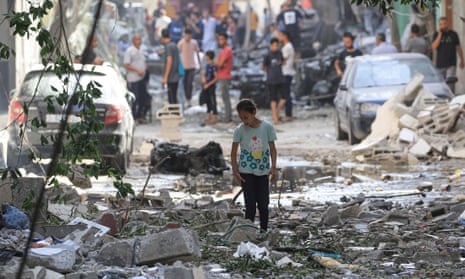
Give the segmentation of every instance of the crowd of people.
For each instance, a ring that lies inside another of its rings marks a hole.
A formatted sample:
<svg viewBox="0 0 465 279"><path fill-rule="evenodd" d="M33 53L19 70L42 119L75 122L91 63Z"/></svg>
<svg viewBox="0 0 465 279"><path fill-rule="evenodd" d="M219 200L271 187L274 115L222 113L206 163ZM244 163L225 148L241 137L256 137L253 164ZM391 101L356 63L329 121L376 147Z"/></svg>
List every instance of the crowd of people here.
<svg viewBox="0 0 465 279"><path fill-rule="evenodd" d="M233 57L233 48L240 48L245 44L246 30L246 23L250 24L249 43L257 43L258 35L259 17L251 6L248 14L244 13L233 3L228 16L217 19L207 10L200 11L198 7L190 3L184 11L176 13L172 18L168 17L162 6L154 12L152 17L147 18L147 27L149 43L156 45L161 43L164 47L158 53L164 64L162 79L162 87L167 89L167 102L173 105L181 102L189 108L193 103L192 99L195 75L202 72L202 94L205 98L207 107L207 115L201 125L215 125L218 120L218 113L215 90L219 90L224 106L224 115L223 122L232 122L232 111L229 90L232 77ZM268 41L271 47L270 52L263 62L263 70L267 72L269 88L273 95L270 105L273 112L273 120L275 124L292 119L291 83L295 74L294 60L299 56L300 40L300 24L303 16L286 1L283 5L275 21L271 19L268 9L264 9L264 30L261 34L264 40ZM145 117L149 96L147 90L148 75L147 64L140 48L141 35L135 35L132 39L132 45L124 43L125 51L121 55L127 74L128 87L137 97L133 107L134 118L140 123L145 123ZM183 100L178 100L178 90L183 91ZM280 119L279 114L283 108L286 116ZM276 53L280 54L280 60L276 61ZM201 52L205 54L201 62Z"/></svg>

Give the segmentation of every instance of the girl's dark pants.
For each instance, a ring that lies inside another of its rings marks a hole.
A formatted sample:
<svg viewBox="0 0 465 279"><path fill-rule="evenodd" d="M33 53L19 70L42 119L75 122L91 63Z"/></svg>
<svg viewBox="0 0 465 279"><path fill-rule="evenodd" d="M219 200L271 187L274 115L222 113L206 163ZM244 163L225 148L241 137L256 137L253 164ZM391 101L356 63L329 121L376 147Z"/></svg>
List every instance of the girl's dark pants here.
<svg viewBox="0 0 465 279"><path fill-rule="evenodd" d="M257 176L252 174L247 174L241 173L242 178L245 180L242 184L243 191L245 204L246 207L245 218L250 220L254 222L257 207L258 207L260 220L260 227L261 231L267 231L268 226L269 212L268 206L269 204L269 180L268 175L261 176Z"/></svg>

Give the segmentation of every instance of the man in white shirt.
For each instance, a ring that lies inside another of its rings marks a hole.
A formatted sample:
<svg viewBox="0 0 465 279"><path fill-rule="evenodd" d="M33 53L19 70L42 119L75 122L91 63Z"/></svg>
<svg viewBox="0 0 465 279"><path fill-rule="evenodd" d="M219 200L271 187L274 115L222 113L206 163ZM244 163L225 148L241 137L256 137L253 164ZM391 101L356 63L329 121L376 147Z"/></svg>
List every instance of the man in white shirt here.
<svg viewBox="0 0 465 279"><path fill-rule="evenodd" d="M216 27L216 22L215 18L211 16L209 11L204 9L203 14L203 19L204 29L203 38L202 42L203 52L208 52L206 51L213 50L213 51L216 49L217 43L215 35Z"/></svg>
<svg viewBox="0 0 465 279"><path fill-rule="evenodd" d="M147 97L146 86L144 78L146 71L147 67L144 54L140 51L141 41L141 35L134 35L132 39L132 45L125 51L123 64L127 72L126 77L128 84L129 89L135 94L136 99L133 105L132 110L134 118L140 123L145 122L146 105Z"/></svg>
<svg viewBox="0 0 465 279"><path fill-rule="evenodd" d="M161 9L159 18L156 19L155 27L155 31L154 31L156 35L158 40L160 40L162 30L168 27L168 26L171 22L171 18L166 15L166 11L163 9Z"/></svg>
<svg viewBox="0 0 465 279"><path fill-rule="evenodd" d="M294 67L295 59L295 51L293 46L290 40L289 33L286 31L281 31L279 34L279 39L283 45L281 51L283 55L284 60L282 66L282 72L284 76L284 81L282 95L286 98L285 107L285 121L292 121L292 107L291 86L293 78L296 72ZM281 107L277 107L279 112L282 106L280 102Z"/></svg>
<svg viewBox="0 0 465 279"><path fill-rule="evenodd" d="M376 47L372 50L372 54L383 54L398 53L398 51L396 47L386 42L386 35L383 33L378 33L376 37Z"/></svg>

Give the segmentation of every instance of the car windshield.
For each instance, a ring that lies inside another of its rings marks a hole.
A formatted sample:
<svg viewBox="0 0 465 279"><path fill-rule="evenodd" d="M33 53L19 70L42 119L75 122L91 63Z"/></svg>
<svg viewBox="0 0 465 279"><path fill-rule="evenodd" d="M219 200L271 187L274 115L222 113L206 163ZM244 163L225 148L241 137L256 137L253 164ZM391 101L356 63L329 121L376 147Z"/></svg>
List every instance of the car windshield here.
<svg viewBox="0 0 465 279"><path fill-rule="evenodd" d="M60 79L55 73L47 72L42 75L42 72L38 71L39 72L32 72L27 75L22 85L19 97L32 97L34 94L37 86L36 97L43 98L52 95L57 95L65 90L70 94L74 91L77 80L75 75L64 76ZM103 86L99 87L96 85L102 94L102 96L98 99L103 100L110 100L114 99L116 90L113 89L114 83L106 76L102 74L84 72L80 78L80 83L85 91L87 85L92 81L93 81ZM64 83L64 79L68 79L68 83ZM58 91L54 91L53 87Z"/></svg>
<svg viewBox="0 0 465 279"><path fill-rule="evenodd" d="M441 78L430 62L425 59L400 59L396 60L389 60L381 61L379 60L362 62L357 64L355 68L355 73L353 81L353 88L381 87L401 85L405 85L417 74L422 74L424 77L423 83L431 83L440 82Z"/></svg>

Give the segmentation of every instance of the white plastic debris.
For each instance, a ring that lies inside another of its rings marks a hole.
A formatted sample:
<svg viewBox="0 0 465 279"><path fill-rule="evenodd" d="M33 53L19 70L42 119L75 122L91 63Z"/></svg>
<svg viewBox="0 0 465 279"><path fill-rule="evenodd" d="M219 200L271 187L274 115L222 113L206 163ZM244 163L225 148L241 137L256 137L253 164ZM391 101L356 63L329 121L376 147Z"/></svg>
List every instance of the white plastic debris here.
<svg viewBox="0 0 465 279"><path fill-rule="evenodd" d="M289 258L289 257L286 256L280 259L280 260L276 262L276 264L278 267L285 266L296 267L298 268L303 266L303 264L294 262L294 261Z"/></svg>
<svg viewBox="0 0 465 279"><path fill-rule="evenodd" d="M243 243L245 242L241 242L238 247L236 252L232 255L236 258L247 256L252 256L254 259L259 260L270 260L269 257L269 252L266 248L257 246L253 243L249 242Z"/></svg>

